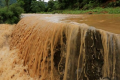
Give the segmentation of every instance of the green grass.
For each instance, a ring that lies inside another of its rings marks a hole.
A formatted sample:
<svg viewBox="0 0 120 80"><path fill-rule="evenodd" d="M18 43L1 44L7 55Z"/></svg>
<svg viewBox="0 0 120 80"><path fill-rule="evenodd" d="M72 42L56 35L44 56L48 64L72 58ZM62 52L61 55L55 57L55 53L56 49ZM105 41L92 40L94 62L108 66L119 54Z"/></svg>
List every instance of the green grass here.
<svg viewBox="0 0 120 80"><path fill-rule="evenodd" d="M43 12L41 13L52 14L56 13L67 14L86 14L90 13L95 14L120 14L120 7L112 8L105 8L97 7L97 8L86 10L55 10L51 12Z"/></svg>

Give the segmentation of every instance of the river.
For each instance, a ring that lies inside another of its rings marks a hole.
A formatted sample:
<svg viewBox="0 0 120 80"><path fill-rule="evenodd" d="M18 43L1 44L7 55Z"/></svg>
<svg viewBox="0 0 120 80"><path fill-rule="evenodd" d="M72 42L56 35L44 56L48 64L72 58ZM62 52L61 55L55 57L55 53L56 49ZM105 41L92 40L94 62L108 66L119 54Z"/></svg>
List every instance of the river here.
<svg viewBox="0 0 120 80"><path fill-rule="evenodd" d="M120 15L118 14L83 14L79 15L63 14L22 14L21 19L18 24L14 25L8 25L6 24L0 25L0 60L0 80L120 80L120 26L119 28Z"/></svg>
<svg viewBox="0 0 120 80"><path fill-rule="evenodd" d="M69 23L74 24L78 23L81 24L86 24L93 27L104 30L110 32L118 34L120 34L120 14L82 14L78 15L74 14L70 15L72 14L22 14L24 17L29 16L37 16L41 18L43 18L48 21L55 22Z"/></svg>

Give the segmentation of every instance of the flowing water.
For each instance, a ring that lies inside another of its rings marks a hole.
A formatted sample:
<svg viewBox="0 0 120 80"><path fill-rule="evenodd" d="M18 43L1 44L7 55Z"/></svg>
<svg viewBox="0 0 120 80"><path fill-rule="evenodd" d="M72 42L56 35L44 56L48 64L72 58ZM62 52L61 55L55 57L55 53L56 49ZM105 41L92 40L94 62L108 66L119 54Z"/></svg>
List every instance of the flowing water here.
<svg viewBox="0 0 120 80"><path fill-rule="evenodd" d="M70 20L72 19L68 17L73 17L72 15L39 15L38 17L37 13L35 16L26 16L28 17L22 19L15 27L11 36L10 48L13 49L19 49L19 53L18 54L19 58L24 60L24 66L28 65L28 70L27 68L28 74L32 77L36 77L41 80L119 80L120 78L120 69L119 71L120 65L120 36L119 34L115 34L102 30L91 27L87 26L89 25L72 22L70 22L66 23L65 20ZM78 17L78 15L74 16L74 17ZM96 21L97 23L97 18Z"/></svg>
<svg viewBox="0 0 120 80"><path fill-rule="evenodd" d="M73 15L67 14L50 14L52 15L48 14L50 15L46 14L43 15L39 14L23 14L24 17L31 16L36 16L44 19L45 20L52 22L53 22L57 23L55 22L64 23L76 24L80 23L78 24L86 24L90 26L95 27L95 28L104 30L110 32L118 34L120 34L120 14L87 14L79 15L75 15L71 14Z"/></svg>
<svg viewBox="0 0 120 80"><path fill-rule="evenodd" d="M14 49L15 50L10 50L9 45L9 43L12 31L15 25L1 24L0 25L0 80L31 80L29 79L33 80L32 79L28 74L26 70L27 68L27 66L23 66L23 60L21 60L18 56L18 50Z"/></svg>
<svg viewBox="0 0 120 80"><path fill-rule="evenodd" d="M49 15L31 14L23 14L23 18L15 27L7 29L11 31L9 31L5 31L5 33L8 32L7 35L8 36L4 35L1 37L0 43L1 49L0 51L1 55L0 60L0 64L4 66L0 66L0 79L3 80L17 80L15 79L24 80L120 80L120 69L119 71L120 65L120 40L119 15L105 15L99 15L97 18L97 15L64 15L60 14L52 15L54 14ZM7 66L11 66L8 69ZM91 26L96 26L94 27L89 27ZM5 75L9 75L7 76L5 78ZM110 17L110 16L114 16L115 17ZM114 19L113 21L111 20ZM112 24L114 23L115 25ZM4 24L3 27L5 26ZM109 28L107 27L110 26ZM9 53L8 55L6 54Z"/></svg>
<svg viewBox="0 0 120 80"><path fill-rule="evenodd" d="M71 22L84 23L88 24L90 26L96 27L96 28L105 30L106 31L112 32L113 33L120 34L120 15L118 14L94 14L90 15L86 15L80 16L81 15L71 17L67 17L67 19L62 20L66 22Z"/></svg>

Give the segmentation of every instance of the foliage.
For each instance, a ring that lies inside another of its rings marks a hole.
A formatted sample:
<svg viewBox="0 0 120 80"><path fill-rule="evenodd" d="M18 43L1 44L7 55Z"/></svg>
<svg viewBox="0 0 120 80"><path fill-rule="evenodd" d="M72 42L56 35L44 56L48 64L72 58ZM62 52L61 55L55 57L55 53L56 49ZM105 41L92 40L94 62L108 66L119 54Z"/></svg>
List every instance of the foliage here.
<svg viewBox="0 0 120 80"><path fill-rule="evenodd" d="M65 9L81 9L81 8L86 10L87 9L91 9L97 7L102 7L100 6L105 7L108 5L110 7L115 7L120 6L119 3L120 5L120 0L116 0L114 3L112 0L58 0L60 9L62 10ZM104 6L102 5L105 4Z"/></svg>
<svg viewBox="0 0 120 80"><path fill-rule="evenodd" d="M45 0L37 0L39 1L34 0L0 0L0 8L4 6L2 5L5 5L5 3L2 2L5 1L6 1L6 5L7 6L10 4L15 3L17 1L17 3L16 3L17 5L13 4L15 5L10 5L8 12L10 14L10 16L9 17L15 15L13 16L17 16L18 17L23 10L24 9L25 12L28 13L36 13L40 12L41 13L45 12L50 13L50 12L55 13L68 13L72 14L79 13L88 13L86 12L99 13L103 12L112 13L118 13L120 12L115 10L117 9L114 10L110 8L104 8L106 9L100 8L96 8L99 7L116 7L120 6L119 3L120 5L120 0L115 0L117 1L113 2L110 0L54 0L56 1L52 0L48 0L50 1L48 3L42 2ZM6 10L6 6L5 8L0 9L0 11L3 11L1 12L0 12L3 16L4 13L7 17L8 18L8 14L4 12L7 12ZM18 20L15 18L13 19L16 19L16 23ZM1 19L2 19L4 18L0 16ZM1 21L5 22L5 20L3 20ZM23 9L21 9L22 7ZM9 1L9 4L8 3ZM69 12L66 12L67 11Z"/></svg>
<svg viewBox="0 0 120 80"><path fill-rule="evenodd" d="M10 5L17 2L17 0L9 0L9 3Z"/></svg>
<svg viewBox="0 0 120 80"><path fill-rule="evenodd" d="M1 8L0 11L0 23L7 23L11 24L16 23L18 22L20 18L20 14L24 12L24 10L16 3L11 5L10 6L8 10L7 7Z"/></svg>
<svg viewBox="0 0 120 80"><path fill-rule="evenodd" d="M85 10L89 9L93 9L93 8L98 6L100 4L95 2L90 1L88 4L84 5L82 9Z"/></svg>
<svg viewBox="0 0 120 80"><path fill-rule="evenodd" d="M45 5L43 1L33 1L31 5L31 10L33 13L42 12L45 10Z"/></svg>
<svg viewBox="0 0 120 80"><path fill-rule="evenodd" d="M17 0L0 0L0 7L3 7L7 5L10 5L17 2Z"/></svg>
<svg viewBox="0 0 120 80"><path fill-rule="evenodd" d="M41 12L41 14L45 14L43 13L50 14L58 13L63 14L120 14L120 7L112 8L107 8L95 7L97 8L86 10L73 10L69 9L65 10L55 10L51 12Z"/></svg>
<svg viewBox="0 0 120 80"><path fill-rule="evenodd" d="M51 0L49 1L48 2L48 6L46 8L48 12L55 10L61 9L60 8L58 1L55 1Z"/></svg>
<svg viewBox="0 0 120 80"><path fill-rule="evenodd" d="M35 0L18 0L18 3L22 6L20 7L24 7L23 8L26 13L32 12L31 7L33 1L37 1Z"/></svg>
<svg viewBox="0 0 120 80"><path fill-rule="evenodd" d="M3 1L4 0L0 0L0 7L3 7L4 6Z"/></svg>
<svg viewBox="0 0 120 80"><path fill-rule="evenodd" d="M24 6L25 4L23 0L17 0L17 4L18 3L20 7L24 9Z"/></svg>
<svg viewBox="0 0 120 80"><path fill-rule="evenodd" d="M57 13L68 14L90 14L88 13L95 14L120 14L120 7L112 8L107 8L95 7L97 8L86 10L61 10L53 11ZM53 13L53 12L52 11L52 13Z"/></svg>
<svg viewBox="0 0 120 80"><path fill-rule="evenodd" d="M48 11L52 11L53 10L54 2L55 1L48 1Z"/></svg>
<svg viewBox="0 0 120 80"><path fill-rule="evenodd" d="M54 1L48 1L48 6L49 8L53 8L54 4Z"/></svg>
<svg viewBox="0 0 120 80"><path fill-rule="evenodd" d="M5 0L5 4L7 7L8 9L9 5L9 0Z"/></svg>
<svg viewBox="0 0 120 80"><path fill-rule="evenodd" d="M108 7L116 7L120 6L119 3L120 5L120 0L116 0L118 1L108 3Z"/></svg>
<svg viewBox="0 0 120 80"><path fill-rule="evenodd" d="M53 9L56 10L60 9L58 1L54 1Z"/></svg>

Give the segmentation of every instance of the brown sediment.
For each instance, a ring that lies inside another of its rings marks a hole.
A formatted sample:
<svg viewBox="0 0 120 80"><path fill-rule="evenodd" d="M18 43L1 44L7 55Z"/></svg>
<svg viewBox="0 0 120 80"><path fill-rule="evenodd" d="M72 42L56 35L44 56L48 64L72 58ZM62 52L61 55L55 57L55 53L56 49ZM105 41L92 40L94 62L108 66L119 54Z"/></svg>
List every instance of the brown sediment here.
<svg viewBox="0 0 120 80"><path fill-rule="evenodd" d="M11 40L10 45L11 49L19 49L19 53L18 54L19 58L24 60L24 66L28 65L28 72L31 77L37 77L38 79L45 80L99 80L102 78L107 77L113 80L119 80L120 78L119 63L120 43L120 35L109 33L105 31L96 29L92 27L88 27L87 25L79 25L81 24L76 25L63 23L55 23L49 22L42 20L38 17L32 16L34 17L27 17L22 19L15 27L11 36Z"/></svg>

